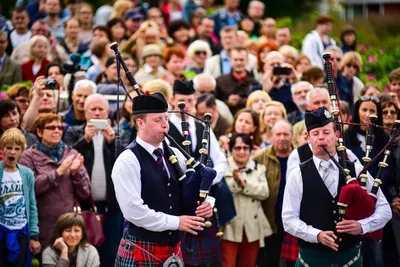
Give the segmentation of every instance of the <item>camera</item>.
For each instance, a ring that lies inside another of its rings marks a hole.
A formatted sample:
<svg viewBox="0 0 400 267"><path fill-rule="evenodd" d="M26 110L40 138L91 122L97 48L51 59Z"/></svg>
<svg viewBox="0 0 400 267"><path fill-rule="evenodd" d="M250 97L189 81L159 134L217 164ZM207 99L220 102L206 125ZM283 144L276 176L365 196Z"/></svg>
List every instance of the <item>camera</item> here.
<svg viewBox="0 0 400 267"><path fill-rule="evenodd" d="M57 90L58 88L57 84L58 86L58 84L56 80L51 78L47 78L49 79L46 79L45 83L46 87L46 89Z"/></svg>
<svg viewBox="0 0 400 267"><path fill-rule="evenodd" d="M278 66L273 68L273 75L290 75L292 71L291 68L283 67L278 67Z"/></svg>

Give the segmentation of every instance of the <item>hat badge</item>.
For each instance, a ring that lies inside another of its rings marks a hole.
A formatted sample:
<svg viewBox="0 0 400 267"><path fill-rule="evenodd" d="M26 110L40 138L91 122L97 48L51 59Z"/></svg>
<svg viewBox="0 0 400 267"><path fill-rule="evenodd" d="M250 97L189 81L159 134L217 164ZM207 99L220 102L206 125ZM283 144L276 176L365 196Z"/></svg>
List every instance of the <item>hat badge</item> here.
<svg viewBox="0 0 400 267"><path fill-rule="evenodd" d="M332 116L330 112L326 110L324 110L324 114L327 119L328 119L332 118Z"/></svg>

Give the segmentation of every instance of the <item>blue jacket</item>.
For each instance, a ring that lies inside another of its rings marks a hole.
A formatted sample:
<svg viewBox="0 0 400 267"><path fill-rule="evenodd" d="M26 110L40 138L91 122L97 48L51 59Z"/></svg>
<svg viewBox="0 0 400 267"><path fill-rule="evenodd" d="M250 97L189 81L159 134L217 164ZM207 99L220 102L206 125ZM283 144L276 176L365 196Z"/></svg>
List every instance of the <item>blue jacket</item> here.
<svg viewBox="0 0 400 267"><path fill-rule="evenodd" d="M26 214L28 222L29 234L30 237L39 235L38 218L37 207L34 189L34 184L35 180L34 173L28 168L19 164L17 164L22 181L23 187L23 192L25 203ZM3 162L1 160L0 165L0 185L3 177L4 166Z"/></svg>

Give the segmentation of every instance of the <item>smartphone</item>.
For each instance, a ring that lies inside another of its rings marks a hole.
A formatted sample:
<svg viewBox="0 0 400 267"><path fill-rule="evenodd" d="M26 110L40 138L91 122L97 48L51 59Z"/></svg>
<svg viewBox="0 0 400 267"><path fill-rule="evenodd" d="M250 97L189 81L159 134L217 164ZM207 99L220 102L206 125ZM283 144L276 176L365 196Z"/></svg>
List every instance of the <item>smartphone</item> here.
<svg viewBox="0 0 400 267"><path fill-rule="evenodd" d="M102 130L107 128L108 126L108 120L106 119L91 119L89 122L93 124L94 124L95 128L98 129Z"/></svg>
<svg viewBox="0 0 400 267"><path fill-rule="evenodd" d="M273 70L273 75L290 75L292 70L291 68L283 67L274 67Z"/></svg>

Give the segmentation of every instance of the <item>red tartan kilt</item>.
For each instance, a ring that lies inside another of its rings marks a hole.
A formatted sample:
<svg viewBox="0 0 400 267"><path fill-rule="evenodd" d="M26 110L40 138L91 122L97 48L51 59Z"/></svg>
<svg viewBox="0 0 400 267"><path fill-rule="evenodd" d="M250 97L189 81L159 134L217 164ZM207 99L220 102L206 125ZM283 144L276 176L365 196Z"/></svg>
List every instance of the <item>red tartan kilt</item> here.
<svg viewBox="0 0 400 267"><path fill-rule="evenodd" d="M292 261L296 261L299 253L299 248L297 240L297 238L285 232L284 238L282 243L281 254L281 258L286 259Z"/></svg>
<svg viewBox="0 0 400 267"><path fill-rule="evenodd" d="M141 240L129 235L126 235L126 237L121 239L115 263L115 267L129 267L133 266L144 267L151 267L162 266L162 263L166 261L168 258L174 254L178 256L182 259L182 255L180 247L180 242L175 246L162 246L155 243ZM152 256L145 252L145 250L152 254ZM143 248L144 250L140 249ZM161 260L162 262L158 261Z"/></svg>

